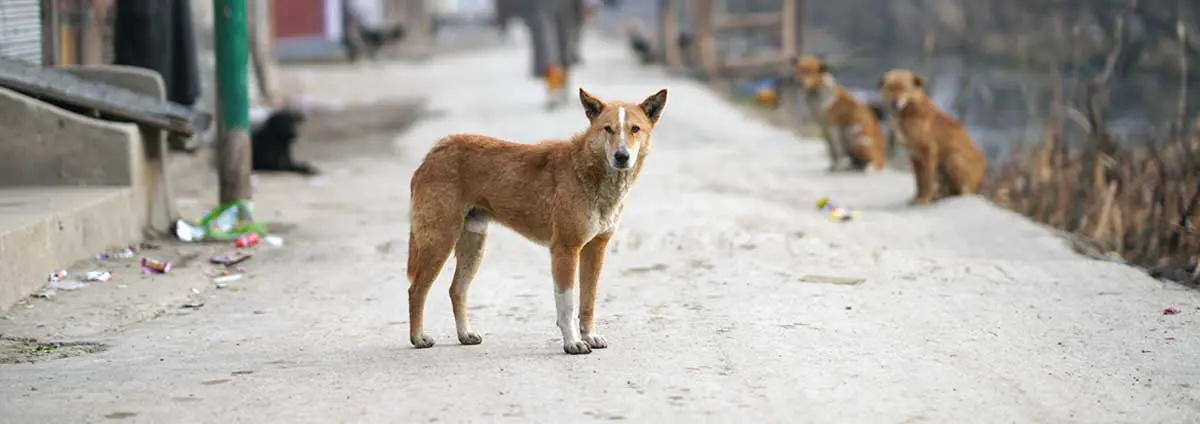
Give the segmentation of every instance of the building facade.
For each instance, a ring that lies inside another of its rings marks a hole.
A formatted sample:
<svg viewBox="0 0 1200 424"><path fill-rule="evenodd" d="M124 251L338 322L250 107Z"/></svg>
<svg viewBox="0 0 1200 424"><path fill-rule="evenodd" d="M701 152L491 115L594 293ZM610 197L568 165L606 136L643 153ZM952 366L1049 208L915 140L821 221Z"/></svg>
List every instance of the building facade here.
<svg viewBox="0 0 1200 424"><path fill-rule="evenodd" d="M43 63L44 50L43 13L43 0L0 0L0 55L11 58L15 58L34 63Z"/></svg>

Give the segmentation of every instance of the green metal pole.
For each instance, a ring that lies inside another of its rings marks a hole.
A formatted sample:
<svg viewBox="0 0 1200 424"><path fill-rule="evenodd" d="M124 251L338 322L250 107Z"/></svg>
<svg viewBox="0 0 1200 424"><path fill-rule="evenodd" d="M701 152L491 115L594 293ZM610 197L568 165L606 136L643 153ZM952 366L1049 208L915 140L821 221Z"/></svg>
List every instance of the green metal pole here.
<svg viewBox="0 0 1200 424"><path fill-rule="evenodd" d="M247 9L245 0L213 0L216 71L219 109L219 129L223 133L238 129L249 130L248 53Z"/></svg>
<svg viewBox="0 0 1200 424"><path fill-rule="evenodd" d="M253 191L250 183L251 157L249 118L248 63L249 49L246 0L213 0L218 119L218 148L219 200L222 205L237 201L245 201L246 207L239 208L239 217L247 221L252 220L248 205Z"/></svg>

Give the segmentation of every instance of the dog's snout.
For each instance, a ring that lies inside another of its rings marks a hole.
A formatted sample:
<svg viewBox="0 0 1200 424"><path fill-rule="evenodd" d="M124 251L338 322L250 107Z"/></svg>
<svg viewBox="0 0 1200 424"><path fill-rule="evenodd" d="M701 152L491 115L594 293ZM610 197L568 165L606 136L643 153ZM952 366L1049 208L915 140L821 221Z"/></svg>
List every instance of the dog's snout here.
<svg viewBox="0 0 1200 424"><path fill-rule="evenodd" d="M628 166L630 158L630 152L626 149L622 148L613 153L614 164L622 168Z"/></svg>

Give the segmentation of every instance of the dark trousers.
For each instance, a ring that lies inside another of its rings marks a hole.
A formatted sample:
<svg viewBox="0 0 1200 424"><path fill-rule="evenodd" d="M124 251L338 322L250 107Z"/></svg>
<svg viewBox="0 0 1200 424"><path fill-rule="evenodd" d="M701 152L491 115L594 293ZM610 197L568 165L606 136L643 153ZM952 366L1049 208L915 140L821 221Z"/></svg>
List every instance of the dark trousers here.
<svg viewBox="0 0 1200 424"><path fill-rule="evenodd" d="M200 82L197 47L194 39L190 2L186 0L116 0L113 44L114 42L114 64L140 67L157 71L163 79L167 100L186 106L192 106L200 95Z"/></svg>
<svg viewBox="0 0 1200 424"><path fill-rule="evenodd" d="M532 48L532 72L535 77L542 77L549 66L556 65L567 71L579 58L578 47L582 22L582 0L525 0L521 6L521 17L528 27Z"/></svg>

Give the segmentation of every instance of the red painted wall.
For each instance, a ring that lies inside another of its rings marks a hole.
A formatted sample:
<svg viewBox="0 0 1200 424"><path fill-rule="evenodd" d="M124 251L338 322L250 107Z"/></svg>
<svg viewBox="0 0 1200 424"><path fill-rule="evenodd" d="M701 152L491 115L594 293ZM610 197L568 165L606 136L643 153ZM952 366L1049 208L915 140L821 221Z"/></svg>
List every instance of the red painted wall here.
<svg viewBox="0 0 1200 424"><path fill-rule="evenodd" d="M274 34L276 38L319 36L324 36L324 6L325 0L277 0L272 3L274 22Z"/></svg>

